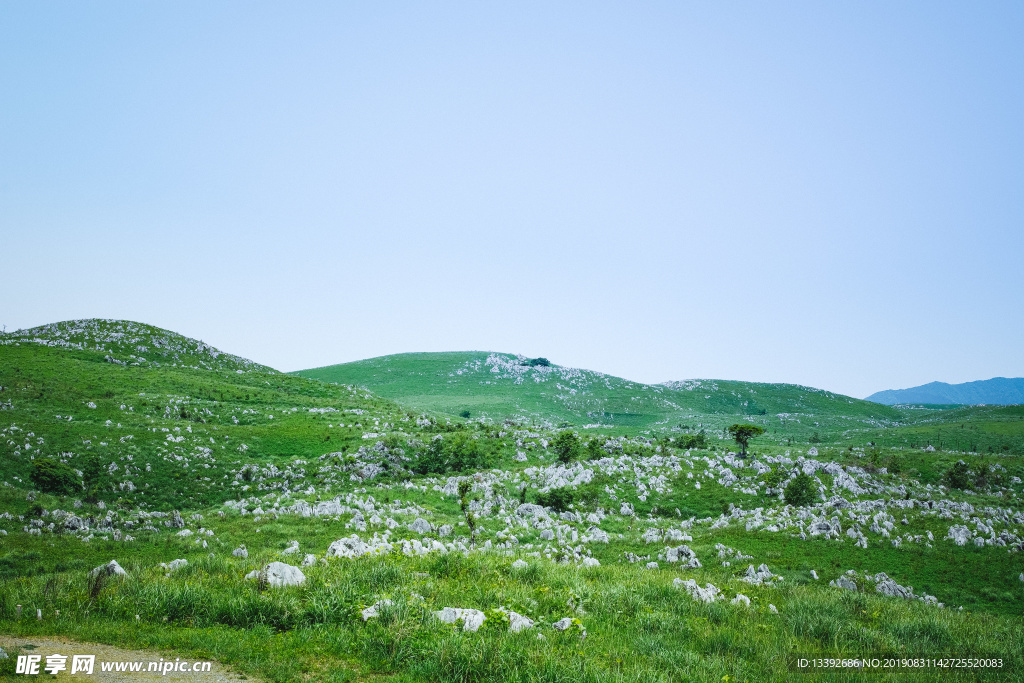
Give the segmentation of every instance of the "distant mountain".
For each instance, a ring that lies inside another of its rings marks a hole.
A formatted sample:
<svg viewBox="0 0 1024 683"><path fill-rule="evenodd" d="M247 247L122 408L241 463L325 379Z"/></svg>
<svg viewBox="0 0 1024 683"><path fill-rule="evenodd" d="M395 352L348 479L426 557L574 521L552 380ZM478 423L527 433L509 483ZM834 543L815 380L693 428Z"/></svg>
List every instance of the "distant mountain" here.
<svg viewBox="0 0 1024 683"><path fill-rule="evenodd" d="M1009 378L997 377L993 379L956 384L933 382L909 389L879 391L869 396L866 400L886 405L907 404L950 404L973 405L982 404L997 405L1024 404L1024 378Z"/></svg>

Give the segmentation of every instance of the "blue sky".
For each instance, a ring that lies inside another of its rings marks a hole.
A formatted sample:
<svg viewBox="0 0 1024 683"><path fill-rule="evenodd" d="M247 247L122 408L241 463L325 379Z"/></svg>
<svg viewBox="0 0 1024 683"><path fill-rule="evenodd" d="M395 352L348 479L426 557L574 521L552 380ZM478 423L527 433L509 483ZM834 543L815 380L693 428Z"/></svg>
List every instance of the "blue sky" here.
<svg viewBox="0 0 1024 683"><path fill-rule="evenodd" d="M696 377L795 382L860 396L886 388L1024 375L1024 125L1024 6L1020 3L225 3L8 2L0 6L0 319L8 330L82 317L129 318L169 328L286 371L405 351L478 349L517 352L648 382Z"/></svg>

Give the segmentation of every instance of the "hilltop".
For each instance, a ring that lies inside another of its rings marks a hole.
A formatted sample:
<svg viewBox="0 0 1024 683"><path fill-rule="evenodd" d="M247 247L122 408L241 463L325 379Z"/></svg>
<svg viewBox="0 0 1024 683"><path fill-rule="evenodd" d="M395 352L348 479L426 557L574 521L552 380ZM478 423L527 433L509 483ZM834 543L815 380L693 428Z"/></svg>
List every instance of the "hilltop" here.
<svg viewBox="0 0 1024 683"><path fill-rule="evenodd" d="M955 384L936 382L906 389L881 391L868 396L866 400L886 405L909 404L954 405L1009 405L1024 404L1024 378L1009 378L997 377L992 379Z"/></svg>

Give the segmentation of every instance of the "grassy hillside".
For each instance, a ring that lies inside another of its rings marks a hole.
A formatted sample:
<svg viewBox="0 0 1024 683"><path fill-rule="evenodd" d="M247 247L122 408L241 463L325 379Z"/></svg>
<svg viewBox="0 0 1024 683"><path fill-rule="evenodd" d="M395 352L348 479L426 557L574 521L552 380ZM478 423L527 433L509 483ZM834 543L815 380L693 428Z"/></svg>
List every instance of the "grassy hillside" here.
<svg viewBox="0 0 1024 683"><path fill-rule="evenodd" d="M354 363L381 380L373 392L354 376L318 379L282 374L158 328L117 321L75 321L0 337L0 632L24 636L55 634L122 645L176 649L175 656L215 658L272 681L623 681L788 681L791 656L992 654L1006 663L995 672L947 671L948 680L1024 680L1023 465L1013 446L1023 423L1012 409L896 410L800 387L721 382L651 387L584 371L525 364L489 354L420 354ZM926 451L924 440L954 417L961 432L1008 439L1011 446L969 455L945 441ZM751 442L752 458L738 459L714 430L738 420L764 422L771 432ZM474 633L434 617L444 607L480 610L487 621ZM40 461L65 463L73 481L59 492L32 475ZM302 585L275 587L260 574L275 560L303 572ZM830 671L799 676L803 681L908 680L906 672L843 676ZM87 572L114 558L129 576L96 582ZM785 488L804 476L811 482L806 503L787 504ZM685 447L684 440L703 425L710 433L706 448ZM534 623L511 633L509 610ZM13 672L15 657L0 660L0 676ZM955 488L946 475L965 461ZM362 610L376 603L379 616L363 619ZM717 599L704 603L695 586Z"/></svg>
<svg viewBox="0 0 1024 683"><path fill-rule="evenodd" d="M509 418L550 426L566 423L586 429L625 428L635 430L703 428L714 432L739 420L760 424L786 437L861 427L887 427L904 420L904 413L893 408L816 389L788 384L771 384L716 380L691 380L654 385L646 385L592 371L553 365L547 366L520 356L483 352L399 354L292 373L304 377L359 386L418 409L436 411L454 416L468 411L470 416L500 421Z"/></svg>

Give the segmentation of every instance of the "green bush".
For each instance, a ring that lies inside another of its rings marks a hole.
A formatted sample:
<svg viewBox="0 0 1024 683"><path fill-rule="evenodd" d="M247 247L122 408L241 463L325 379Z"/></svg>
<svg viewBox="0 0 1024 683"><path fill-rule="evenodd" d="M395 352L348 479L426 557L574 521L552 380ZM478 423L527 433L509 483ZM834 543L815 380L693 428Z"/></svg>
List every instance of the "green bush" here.
<svg viewBox="0 0 1024 683"><path fill-rule="evenodd" d="M576 493L567 487L561 487L545 493L538 494L536 504L552 508L558 512L564 512L569 510L569 506L574 503Z"/></svg>
<svg viewBox="0 0 1024 683"><path fill-rule="evenodd" d="M696 434L692 434L679 437L679 443L681 448L686 449L703 449L707 448L707 439L705 431L703 429Z"/></svg>
<svg viewBox="0 0 1024 683"><path fill-rule="evenodd" d="M563 463L568 463L579 459L582 449L582 445L578 436L572 431L567 430L561 432L556 435L552 443L553 448L559 461Z"/></svg>
<svg viewBox="0 0 1024 683"><path fill-rule="evenodd" d="M465 433L460 432L431 440L428 446L411 465L411 469L417 474L443 474L484 469L490 466L490 459L478 441Z"/></svg>
<svg viewBox="0 0 1024 683"><path fill-rule="evenodd" d="M971 479L968 464L962 460L960 460L951 466L943 475L943 482L950 488L962 490L967 489L971 487Z"/></svg>
<svg viewBox="0 0 1024 683"><path fill-rule="evenodd" d="M41 491L57 495L71 495L82 490L76 471L67 464L51 458L38 458L33 461L30 478L34 485Z"/></svg>
<svg viewBox="0 0 1024 683"><path fill-rule="evenodd" d="M810 505L815 501L817 492L814 485L814 480L806 473L800 472L797 476L792 479L786 486L784 490L785 502L795 507L800 507Z"/></svg>

